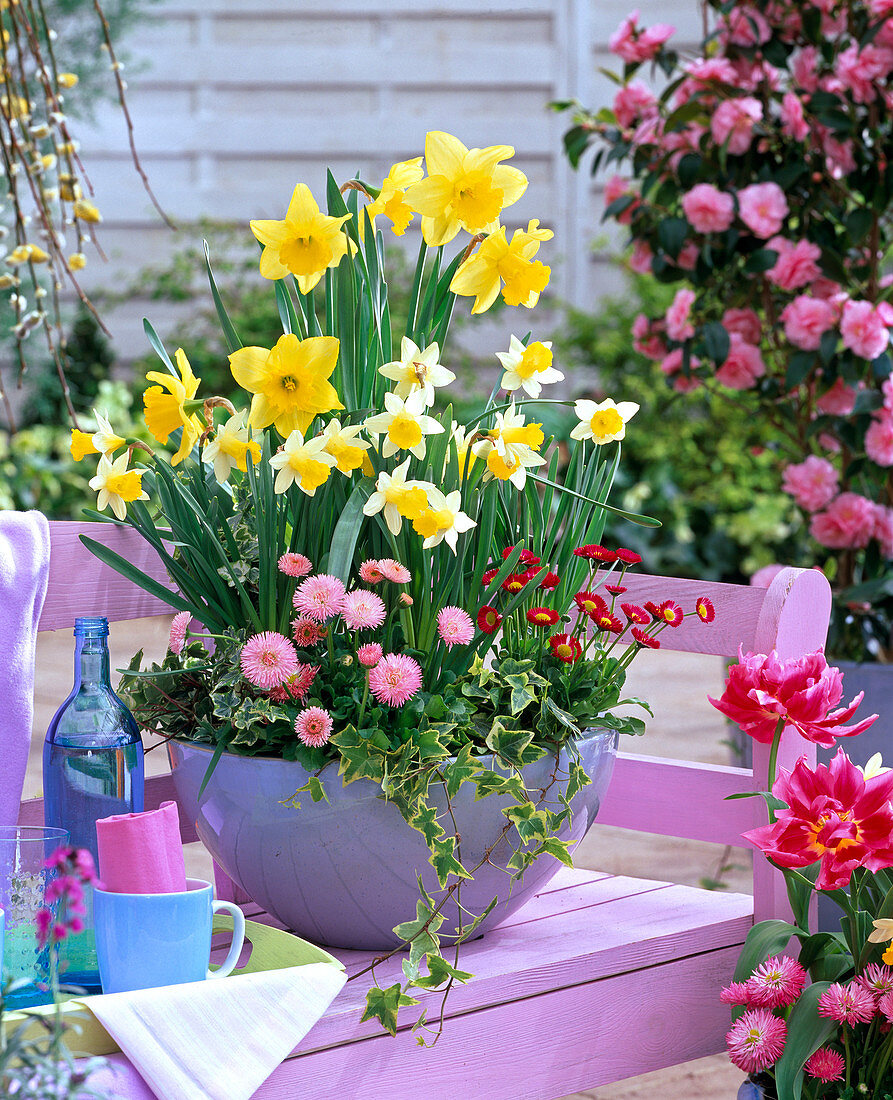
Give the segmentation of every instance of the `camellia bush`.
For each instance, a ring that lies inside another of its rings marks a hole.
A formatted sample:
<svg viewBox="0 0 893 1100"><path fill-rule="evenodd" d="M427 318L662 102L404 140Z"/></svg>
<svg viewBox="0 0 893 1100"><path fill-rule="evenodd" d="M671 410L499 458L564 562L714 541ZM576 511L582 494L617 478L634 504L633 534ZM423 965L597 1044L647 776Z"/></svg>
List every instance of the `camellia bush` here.
<svg viewBox="0 0 893 1100"><path fill-rule="evenodd" d="M830 645L838 657L889 660L893 617L893 382L890 378L891 277L883 266L891 244L893 116L889 110L893 64L893 0L821 0L815 3L756 0L741 4L708 0L711 27L697 54L685 57L671 49L672 26L639 27L636 13L624 20L611 40L611 50L624 62L613 104L595 111L579 109L564 142L573 164L594 144L593 171L607 170L606 215L629 229L632 267L678 287L669 308L659 316L639 316L631 332L637 348L659 362L671 385L684 393L705 385L731 394L754 394L776 449L781 486L793 499L838 597ZM641 79L649 62L652 81Z"/></svg>

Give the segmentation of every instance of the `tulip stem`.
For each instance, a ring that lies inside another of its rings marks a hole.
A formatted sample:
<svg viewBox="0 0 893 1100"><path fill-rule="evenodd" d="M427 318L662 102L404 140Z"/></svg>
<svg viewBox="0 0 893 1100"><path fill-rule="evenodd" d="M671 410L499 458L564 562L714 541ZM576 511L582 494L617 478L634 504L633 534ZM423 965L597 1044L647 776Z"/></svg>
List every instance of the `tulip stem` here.
<svg viewBox="0 0 893 1100"><path fill-rule="evenodd" d="M771 794L776 778L776 773L777 759L782 731L786 721L785 716L780 716L777 723L774 733L769 756L767 781L768 783L768 790ZM775 811L770 807L769 814L770 823L774 824L776 820Z"/></svg>

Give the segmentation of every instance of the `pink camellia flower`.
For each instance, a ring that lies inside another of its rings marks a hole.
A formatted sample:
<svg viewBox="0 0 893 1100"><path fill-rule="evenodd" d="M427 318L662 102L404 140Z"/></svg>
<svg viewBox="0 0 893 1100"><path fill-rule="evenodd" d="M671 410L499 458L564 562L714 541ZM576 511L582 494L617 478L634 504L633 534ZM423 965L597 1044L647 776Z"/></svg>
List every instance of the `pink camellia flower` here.
<svg viewBox="0 0 893 1100"><path fill-rule="evenodd" d="M317 574L306 579L296 589L293 598L294 607L301 614L321 624L335 617L340 613L346 592L344 585L339 578L325 574Z"/></svg>
<svg viewBox="0 0 893 1100"><path fill-rule="evenodd" d="M738 193L739 214L742 220L756 237L767 240L780 232L784 221L789 212L789 207L784 193L777 183L770 182L749 185Z"/></svg>
<svg viewBox="0 0 893 1100"><path fill-rule="evenodd" d="M746 97L724 100L712 115L710 124L711 134L718 146L727 143L729 154L740 155L746 153L750 147L755 124L762 119L762 106L759 100L753 97Z"/></svg>
<svg viewBox="0 0 893 1100"><path fill-rule="evenodd" d="M819 74L821 67L817 46L807 46L797 52L792 59L790 66L792 75L797 85L805 92L812 93L818 89Z"/></svg>
<svg viewBox="0 0 893 1100"><path fill-rule="evenodd" d="M316 748L324 746L329 740L333 727L333 720L331 714L325 709L313 706L301 711L296 718L294 723L295 731L299 739L305 746Z"/></svg>
<svg viewBox="0 0 893 1100"><path fill-rule="evenodd" d="M841 330L844 346L853 351L856 355L869 360L873 360L880 356L889 346L889 332L880 314L867 300L849 300L844 304Z"/></svg>
<svg viewBox="0 0 893 1100"><path fill-rule="evenodd" d="M839 486L839 476L837 471L828 460L811 454L801 463L788 465L783 472L782 489L793 497L799 506L810 512L815 512L825 507L837 494Z"/></svg>
<svg viewBox="0 0 893 1100"><path fill-rule="evenodd" d="M304 699L314 681L320 666L313 666L299 662L297 670L288 680L270 690L269 695L274 702L284 703L296 699L300 701Z"/></svg>
<svg viewBox="0 0 893 1100"><path fill-rule="evenodd" d="M358 659L360 664L366 668L373 668L381 659L383 655L383 651L380 643L368 643L359 647L358 652Z"/></svg>
<svg viewBox="0 0 893 1100"><path fill-rule="evenodd" d="M783 868L801 868L820 861L821 867L815 884L820 891L846 888L854 869L862 867L875 872L893 865L893 809L889 803L893 793L893 770L867 779L840 747L829 765L820 764L812 771L801 757L790 773L782 768L772 790L773 795L786 803L786 808L776 810L777 822L745 832L743 836ZM874 998L859 985L852 983L845 990L854 1002L870 1006L867 1019L874 1013ZM829 988L829 1001L836 999Z"/></svg>
<svg viewBox="0 0 893 1100"><path fill-rule="evenodd" d="M666 345L663 335L665 327L662 321L654 321L648 318L643 312L635 317L631 330L633 341L633 348L639 353L653 360L660 360L666 353Z"/></svg>
<svg viewBox="0 0 893 1100"><path fill-rule="evenodd" d="M384 573L382 572L378 561L370 559L360 565L359 574L364 583L377 584L385 579Z"/></svg>
<svg viewBox="0 0 893 1100"><path fill-rule="evenodd" d="M865 435L865 450L869 458L880 466L887 467L893 465L893 417L888 410L883 410L880 416L873 420Z"/></svg>
<svg viewBox="0 0 893 1100"><path fill-rule="evenodd" d="M295 649L289 640L277 632L264 632L250 638L241 649L240 662L243 673L248 681L255 686L267 690L279 686L297 672L299 663Z"/></svg>
<svg viewBox="0 0 893 1100"><path fill-rule="evenodd" d="M832 1048L820 1047L806 1061L803 1068L806 1075L826 1083L842 1080L844 1076L845 1064L843 1056Z"/></svg>
<svg viewBox="0 0 893 1100"><path fill-rule="evenodd" d="M878 84L885 79L893 66L893 54L888 50L871 43L861 48L854 42L837 56L835 67L835 76L845 89L849 91L857 103L869 104L877 98L879 90Z"/></svg>
<svg viewBox="0 0 893 1100"><path fill-rule="evenodd" d="M656 24L649 28L637 28L639 12L634 10L622 23L609 40L609 49L627 63L638 63L650 59L655 56L663 45L675 32L675 27L667 24Z"/></svg>
<svg viewBox="0 0 893 1100"><path fill-rule="evenodd" d="M821 275L817 262L822 252L818 246L805 239L793 244L781 236L767 242L767 248L778 251L778 258L774 266L766 272L767 279L782 290L792 291L812 282Z"/></svg>
<svg viewBox="0 0 893 1100"><path fill-rule="evenodd" d="M840 179L856 171L855 148L854 143L850 140L841 141L833 137L829 131L822 135L822 147L824 151L826 167L833 179Z"/></svg>
<svg viewBox="0 0 893 1100"><path fill-rule="evenodd" d="M769 587L778 574L785 567L776 563L774 563L763 567L755 572L750 578L750 585L756 587Z"/></svg>
<svg viewBox="0 0 893 1100"><path fill-rule="evenodd" d="M406 655L387 654L368 673L370 691L378 701L390 706L401 707L418 692L422 685L422 675L421 668L415 660Z"/></svg>
<svg viewBox="0 0 893 1100"><path fill-rule="evenodd" d="M806 121L802 99L795 93L788 90L783 97L781 111L782 131L794 140L800 142L805 141L810 131L809 123Z"/></svg>
<svg viewBox="0 0 893 1100"><path fill-rule="evenodd" d="M717 381L730 388L738 390L750 389L757 380L765 374L765 366L759 348L746 342L739 334L733 333L730 338L730 349L727 357L716 374Z"/></svg>
<svg viewBox="0 0 893 1100"><path fill-rule="evenodd" d="M473 639L475 631L474 625L469 615L463 609L453 606L446 606L439 611L437 617L438 633L441 639L448 648L458 644L467 644Z"/></svg>
<svg viewBox="0 0 893 1100"><path fill-rule="evenodd" d="M651 272L651 263L653 256L653 251L647 241L643 240L636 240L633 250L628 262L630 269L639 274L647 274Z"/></svg>
<svg viewBox="0 0 893 1100"><path fill-rule="evenodd" d="M668 378L672 379L673 388L678 392L689 392L701 385L701 380L692 373L688 376L681 373L683 357L683 352L681 348L676 348L664 357L660 364L660 369ZM701 361L695 356L690 356L690 367L692 371L696 370Z"/></svg>
<svg viewBox="0 0 893 1100"><path fill-rule="evenodd" d="M746 983L747 1003L766 1008L786 1007L794 1003L800 995L806 982L807 973L800 963L788 956L773 956L757 967Z"/></svg>
<svg viewBox="0 0 893 1100"><path fill-rule="evenodd" d="M628 128L637 120L646 120L655 116L658 109L657 99L653 92L641 81L633 80L618 91L614 99L613 108L618 124L624 128Z"/></svg>
<svg viewBox="0 0 893 1100"><path fill-rule="evenodd" d="M835 310L826 300L799 295L787 305L780 315L787 339L796 347L806 350L815 351L820 347L822 335L834 326Z"/></svg>
<svg viewBox="0 0 893 1100"><path fill-rule="evenodd" d="M797 658L779 659L775 650L768 655L747 653L746 657L739 648L738 663L730 667L723 695L718 701L710 697L710 702L757 742L771 744L779 720L784 719L784 728L792 727L808 740L826 747L833 745L835 738L856 735L870 726L878 716L873 715L851 726L842 725L855 713L864 696L860 692L848 706L835 710L843 695L843 678L838 668L828 665L822 650Z"/></svg>
<svg viewBox="0 0 893 1100"><path fill-rule="evenodd" d="M875 520L874 502L858 494L850 492L841 493L830 503L825 511L817 513L813 516L810 526L810 533L820 544L833 549L862 548L867 545L872 536Z"/></svg>
<svg viewBox="0 0 893 1100"><path fill-rule="evenodd" d="M787 1034L786 1023L768 1009L753 1008L745 1011L732 1026L726 1037L726 1041L730 1060L747 1074L757 1073L772 1066L782 1054Z"/></svg>
<svg viewBox="0 0 893 1100"><path fill-rule="evenodd" d="M819 1015L852 1026L857 1023L869 1022L875 1014L875 1004L873 996L864 989L859 983L854 981L844 985L835 981L819 998L817 1011Z"/></svg>
<svg viewBox="0 0 893 1100"><path fill-rule="evenodd" d="M680 251L675 261L676 265L684 270L691 271L695 268L699 254L699 250L696 244L692 242L688 242Z"/></svg>
<svg viewBox="0 0 893 1100"><path fill-rule="evenodd" d="M293 552L286 552L278 559L278 569L286 575L298 578L306 576L311 572L313 567L311 561L305 555Z"/></svg>
<svg viewBox="0 0 893 1100"><path fill-rule="evenodd" d="M378 564L381 571L386 580L392 583L399 584L408 584L411 580L411 573L406 567L394 559L381 559Z"/></svg>
<svg viewBox="0 0 893 1100"><path fill-rule="evenodd" d="M384 601L375 593L361 589L355 589L345 595L341 610L341 617L346 626L351 630L372 629L381 625L385 621L386 611Z"/></svg>
<svg viewBox="0 0 893 1100"><path fill-rule="evenodd" d="M856 391L838 378L830 389L817 399L816 406L818 411L831 415L847 416L853 411L856 395Z"/></svg>
<svg viewBox="0 0 893 1100"><path fill-rule="evenodd" d="M168 649L173 654L179 656L183 649L185 644L188 628L192 617L190 612L183 611L176 614L172 621L170 629Z"/></svg>
<svg viewBox="0 0 893 1100"><path fill-rule="evenodd" d="M603 196L605 207L609 206L619 198L628 195L634 196L634 201L620 214L615 219L621 224L628 224L638 203L638 199L629 179L616 174L608 179L604 185Z"/></svg>
<svg viewBox="0 0 893 1100"><path fill-rule="evenodd" d="M875 508L875 525L873 531L873 537L878 541L881 552L887 560L893 558L893 508L878 504Z"/></svg>
<svg viewBox="0 0 893 1100"><path fill-rule="evenodd" d="M691 308L696 298L695 291L685 288L677 291L673 301L667 311L665 318L667 335L674 341L682 342L694 336L694 328L690 321Z"/></svg>
<svg viewBox="0 0 893 1100"><path fill-rule="evenodd" d="M721 29L721 36L736 46L750 47L764 43L771 37L772 31L766 19L756 7L743 4L734 8L724 19Z"/></svg>
<svg viewBox="0 0 893 1100"><path fill-rule="evenodd" d="M682 199L682 207L688 221L698 233L707 233L722 232L729 228L734 218L734 199L731 195L708 183L702 183L694 186Z"/></svg>
<svg viewBox="0 0 893 1100"><path fill-rule="evenodd" d="M726 309L722 318L722 324L730 334L737 333L748 343L756 345L760 343L762 332L761 322L754 310L747 308L735 308Z"/></svg>

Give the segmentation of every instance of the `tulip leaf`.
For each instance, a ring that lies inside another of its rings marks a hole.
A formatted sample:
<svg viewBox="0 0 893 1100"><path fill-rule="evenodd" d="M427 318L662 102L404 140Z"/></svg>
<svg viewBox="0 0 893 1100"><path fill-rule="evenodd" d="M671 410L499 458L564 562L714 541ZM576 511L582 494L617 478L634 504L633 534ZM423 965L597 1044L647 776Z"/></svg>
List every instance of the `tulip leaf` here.
<svg viewBox="0 0 893 1100"><path fill-rule="evenodd" d="M793 924L779 920L767 920L755 924L748 934L737 963L733 979L737 982L747 980L757 966L771 956L782 952L798 930Z"/></svg>

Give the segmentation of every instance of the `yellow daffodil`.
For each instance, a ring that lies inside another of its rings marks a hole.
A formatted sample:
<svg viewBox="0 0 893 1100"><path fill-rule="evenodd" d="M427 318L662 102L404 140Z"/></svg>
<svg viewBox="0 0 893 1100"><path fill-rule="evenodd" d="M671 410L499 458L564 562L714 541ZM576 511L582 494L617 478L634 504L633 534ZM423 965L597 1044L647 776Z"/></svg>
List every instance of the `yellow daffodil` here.
<svg viewBox="0 0 893 1100"><path fill-rule="evenodd" d="M265 278L275 280L283 278L290 272L296 277L301 292L306 294L316 285L327 268L336 267L347 252L348 245L346 236L341 227L352 216L332 217L322 214L308 187L300 182L295 188L284 221L256 220L250 222L251 231L264 247L260 262L260 273Z"/></svg>
<svg viewBox="0 0 893 1100"><path fill-rule="evenodd" d="M517 413L513 402L506 411L495 413L496 424L487 437L474 445L473 449L476 456L486 459L487 469L486 477L495 477L501 480L509 480L517 489L523 489L526 483L527 469L543 465L546 460L537 452L545 440L540 424L534 423L527 424L522 413Z"/></svg>
<svg viewBox="0 0 893 1100"><path fill-rule="evenodd" d="M456 421L451 421L450 438L455 448L458 462L460 475L466 475L471 468L476 457L471 447L467 426L461 425Z"/></svg>
<svg viewBox="0 0 893 1100"><path fill-rule="evenodd" d="M433 131L426 134L425 159L428 177L406 189L406 202L422 215L422 231L425 241L432 246L439 246L452 240L462 227L472 234L494 232L502 210L516 202L527 188L527 178L516 168L498 163L513 156L514 148L506 145L469 149L456 138L444 132Z"/></svg>
<svg viewBox="0 0 893 1100"><path fill-rule="evenodd" d="M421 180L424 174L421 166L422 156L406 161L395 163L383 181L378 197L364 208L367 216L372 220L380 213L391 220L394 235L402 236L412 219L413 211L405 198L405 189Z"/></svg>
<svg viewBox="0 0 893 1100"><path fill-rule="evenodd" d="M342 426L338 418L333 418L326 425L321 437L325 440L325 451L334 458L336 467L343 475L350 476L355 469L363 468L365 473L364 460L368 461L365 451L371 447L371 442L357 438L362 429L362 425L348 425Z"/></svg>
<svg viewBox="0 0 893 1100"><path fill-rule="evenodd" d="M526 346L512 334L509 351L496 353L505 371L501 381L502 388L510 392L520 388L533 398L538 398L543 384L558 382L564 380L564 375L552 367L553 358L551 342L534 342Z"/></svg>
<svg viewBox="0 0 893 1100"><path fill-rule="evenodd" d="M97 431L91 436L91 441L96 453L105 454L110 454L126 443L126 439L115 433L107 417L94 410L94 417L97 423Z"/></svg>
<svg viewBox="0 0 893 1100"><path fill-rule="evenodd" d="M96 475L89 482L90 487L98 491L97 507L101 512L110 506L116 518L122 521L126 519L126 503L136 500L149 500L148 495L142 490L141 479L144 471L127 470L128 455L124 453L112 462L105 453L100 457Z"/></svg>
<svg viewBox="0 0 893 1100"><path fill-rule="evenodd" d="M250 452L253 464L257 464L261 456L261 449L258 443L250 439L248 427L245 421L246 412L242 410L232 416L217 428L213 439L206 445L203 455L204 461L213 463L216 478L221 485L228 480L234 466L243 472L247 471L247 456Z"/></svg>
<svg viewBox="0 0 893 1100"><path fill-rule="evenodd" d="M177 349L174 357L180 378L167 372L155 371L147 372L147 380L158 384L147 389L143 396L145 421L154 438L160 443L165 444L170 434L178 428L183 429L179 448L171 460L171 465L177 465L188 455L203 432L205 426L196 414L187 410L187 403L192 405L200 380L194 376L187 358L182 349Z"/></svg>
<svg viewBox="0 0 893 1100"><path fill-rule="evenodd" d="M421 392L426 406L431 407L435 401L435 388L448 385L455 380L456 375L438 362L440 348L436 342L430 344L422 351L409 337L403 336L401 343L401 359L380 366L379 371L384 377L397 382L394 392L397 396L404 399L414 392Z"/></svg>
<svg viewBox="0 0 893 1100"><path fill-rule="evenodd" d="M626 424L639 409L639 404L631 402L621 402L617 404L610 398L600 403L589 400L579 400L575 402L574 412L580 421L570 433L572 439L581 440L591 439L597 446L624 439Z"/></svg>
<svg viewBox="0 0 893 1100"><path fill-rule="evenodd" d="M244 348L229 356L231 371L237 383L253 395L248 424L257 431L273 423L284 439L294 430L305 432L316 415L343 408L336 391L328 380L336 366L340 342L334 337L311 337L302 341L292 334L281 336L273 349L253 347Z"/></svg>
<svg viewBox="0 0 893 1100"><path fill-rule="evenodd" d="M299 430L294 430L289 435L285 443L270 460L270 464L277 472L273 491L278 494L286 491L292 484L296 484L306 495L313 496L316 489L327 481L336 462L334 457L325 451L325 440L321 435L306 441Z"/></svg>
<svg viewBox="0 0 893 1100"><path fill-rule="evenodd" d="M70 451L74 461L81 461L87 454L96 454L100 453L93 443L91 434L73 428L71 434Z"/></svg>
<svg viewBox="0 0 893 1100"><path fill-rule="evenodd" d="M458 535L476 526L475 522L461 510L461 492L456 490L446 495L436 487L428 491L428 507L419 518L412 521L413 529L424 538L423 549L430 549L445 540L451 550L455 555Z"/></svg>
<svg viewBox="0 0 893 1100"><path fill-rule="evenodd" d="M500 227L482 242L477 252L462 264L451 281L450 288L457 295L475 297L471 313L478 314L487 311L499 295L501 286L504 300L509 305L522 305L528 308L535 306L542 292L548 284L552 269L534 258L541 242L552 238L553 232L540 229L538 219L531 219L526 230L517 229L508 242L505 227Z"/></svg>
<svg viewBox="0 0 893 1100"><path fill-rule="evenodd" d="M382 512L389 531L396 536L401 532L403 519L416 520L420 518L428 506L428 493L434 489L433 484L422 481L406 480L410 459L408 458L389 474L383 471L379 474L376 484L376 491L371 494L363 509L365 516L372 516Z"/></svg>
<svg viewBox="0 0 893 1100"><path fill-rule="evenodd" d="M381 450L382 457L389 458L399 450L407 450L417 458L424 458L426 453L426 436L443 433L445 428L438 420L425 414L424 395L419 389L404 400L393 393L384 394L385 412L369 418L364 423L364 429L375 435L386 435Z"/></svg>

